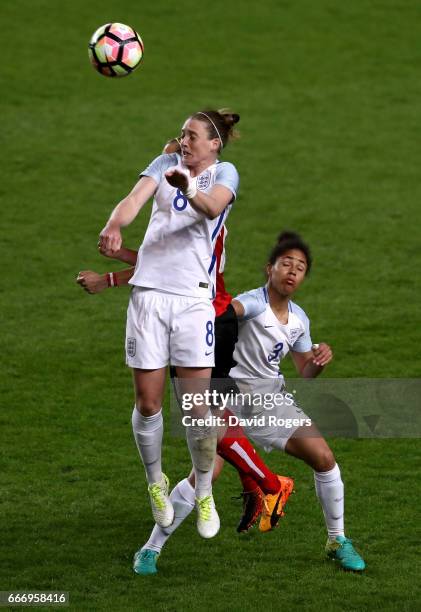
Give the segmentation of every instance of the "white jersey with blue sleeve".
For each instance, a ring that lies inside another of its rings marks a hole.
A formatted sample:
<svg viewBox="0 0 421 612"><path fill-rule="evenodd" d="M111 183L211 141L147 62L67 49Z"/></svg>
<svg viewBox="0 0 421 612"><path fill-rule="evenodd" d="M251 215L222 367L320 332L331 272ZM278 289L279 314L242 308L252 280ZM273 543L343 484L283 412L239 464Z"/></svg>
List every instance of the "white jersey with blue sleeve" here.
<svg viewBox="0 0 421 612"><path fill-rule="evenodd" d="M279 368L282 360L290 350L304 352L311 350L312 344L309 320L306 314L298 305L291 301L289 303L288 323L282 325L270 307L266 286L242 294L234 298L243 304L245 315L239 322L239 330L238 339L233 356L237 364L230 372L230 376L236 379L264 379L275 378L283 384L284 380Z"/></svg>
<svg viewBox="0 0 421 612"><path fill-rule="evenodd" d="M208 193L215 184L226 186L232 192L232 201L216 219L209 220L203 213L195 211L180 190L170 185L163 174L171 167L178 167L185 172L190 172L183 164L179 155L176 153L160 155L139 175L152 177L158 185L154 198L150 220L138 256L135 272L130 283L137 286L155 289L184 296L211 298L215 298L216 274L216 262L215 245L219 234L222 230L236 196L239 182L237 170L231 163L217 161L195 178L197 190Z"/></svg>

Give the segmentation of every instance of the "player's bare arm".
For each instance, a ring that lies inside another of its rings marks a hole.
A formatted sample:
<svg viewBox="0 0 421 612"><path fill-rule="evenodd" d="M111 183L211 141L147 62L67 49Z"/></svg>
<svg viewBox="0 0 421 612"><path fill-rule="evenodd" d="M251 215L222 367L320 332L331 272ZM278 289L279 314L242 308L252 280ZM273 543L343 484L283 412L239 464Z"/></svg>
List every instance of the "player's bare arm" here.
<svg viewBox="0 0 421 612"><path fill-rule="evenodd" d="M177 169L170 169L165 174L167 180L173 187L177 187L187 198L191 206L197 211L205 214L207 218L212 219L217 218L233 199L233 195L229 189L222 185L215 185L208 194L197 190L191 186L187 174L182 172Z"/></svg>
<svg viewBox="0 0 421 612"><path fill-rule="evenodd" d="M240 319L244 317L245 311L243 304L239 301L235 299L231 300L231 304L238 318Z"/></svg>
<svg viewBox="0 0 421 612"><path fill-rule="evenodd" d="M125 247L121 247L118 251L113 253L112 251L103 248L99 242L98 244L98 249L101 254L106 257L120 261L128 264L132 266L136 266L138 252L137 250L129 249Z"/></svg>
<svg viewBox="0 0 421 612"><path fill-rule="evenodd" d="M294 362L296 369L303 378L315 378L322 372L324 368L333 358L333 353L331 347L325 343L321 343L317 345L314 345L311 351L301 353L296 351L291 351L291 356Z"/></svg>
<svg viewBox="0 0 421 612"><path fill-rule="evenodd" d="M99 241L100 250L109 251L114 254L120 250L122 243L120 228L129 225L135 218L141 209L145 204L154 194L157 188L157 182L151 177L142 176L131 191L114 209L106 225L100 234Z"/></svg>
<svg viewBox="0 0 421 612"><path fill-rule="evenodd" d="M97 294L110 287L115 286L123 286L128 285L131 278L134 272L134 267L133 267L113 273L100 274L90 270L79 272L76 281L84 290L91 294ZM112 277L112 281L110 283L110 276Z"/></svg>

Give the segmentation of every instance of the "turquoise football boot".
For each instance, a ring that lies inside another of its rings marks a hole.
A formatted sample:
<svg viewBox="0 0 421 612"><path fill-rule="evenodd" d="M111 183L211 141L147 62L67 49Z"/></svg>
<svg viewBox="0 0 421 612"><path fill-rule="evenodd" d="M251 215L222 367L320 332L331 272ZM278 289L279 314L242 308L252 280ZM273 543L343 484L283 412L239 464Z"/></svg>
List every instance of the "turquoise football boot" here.
<svg viewBox="0 0 421 612"><path fill-rule="evenodd" d="M134 556L133 568L136 573L143 576L157 574L157 569L156 565L159 554L158 552L148 549L144 549L136 552Z"/></svg>
<svg viewBox="0 0 421 612"><path fill-rule="evenodd" d="M354 548L351 540L343 536L338 536L332 541L328 540L325 549L328 557L338 561L343 569L357 572L365 570L365 563L361 556L357 552Z"/></svg>

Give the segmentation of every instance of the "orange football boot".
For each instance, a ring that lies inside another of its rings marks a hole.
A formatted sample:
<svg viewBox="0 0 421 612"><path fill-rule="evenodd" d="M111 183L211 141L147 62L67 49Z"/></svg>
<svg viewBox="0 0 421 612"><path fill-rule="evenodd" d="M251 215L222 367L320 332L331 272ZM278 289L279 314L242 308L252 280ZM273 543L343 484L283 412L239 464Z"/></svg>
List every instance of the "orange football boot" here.
<svg viewBox="0 0 421 612"><path fill-rule="evenodd" d="M284 514L283 510L286 504L288 499L294 488L294 482L292 478L277 475L280 482L280 488L278 492L274 494L268 494L263 497L263 509L259 525L259 530L263 532L269 531L277 526L280 519Z"/></svg>

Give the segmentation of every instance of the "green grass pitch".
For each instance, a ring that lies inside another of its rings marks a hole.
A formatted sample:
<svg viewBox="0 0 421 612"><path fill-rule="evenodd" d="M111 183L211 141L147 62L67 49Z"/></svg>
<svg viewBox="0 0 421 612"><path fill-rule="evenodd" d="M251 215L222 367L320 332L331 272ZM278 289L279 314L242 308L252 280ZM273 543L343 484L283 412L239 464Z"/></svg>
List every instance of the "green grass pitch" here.
<svg viewBox="0 0 421 612"><path fill-rule="evenodd" d="M421 186L420 177L421 67L420 6L415 0L296 0L141 2L62 0L4 0L0 4L2 43L0 80L2 277L0 284L1 323L1 537L0 590L67 590L74 610L375 610L419 610L419 439L331 440L346 486L346 529L368 561L364 576L343 573L323 558L324 527L309 468L287 457L268 455L269 465L295 478L297 492L279 529L262 537L256 530L241 538L234 532L241 505L230 498L239 492L236 474L228 466L214 489L223 524L219 536L210 542L200 541L191 518L172 539L159 560L159 575L146 580L131 573L132 554L146 538L152 525L144 476L136 454L130 427L132 396L130 374L124 365L123 339L128 292L122 288L93 297L82 292L73 280L80 269L115 270L119 265L101 259L96 250L97 237L115 203L128 191L142 168L179 129L187 114L203 106L228 106L240 113L242 138L223 154L239 168L242 189L229 220L226 281L233 293L260 285L268 248L283 227L299 230L314 248L314 270L297 300L311 316L314 341L329 341L336 355L326 374L332 377L418 377L421 339L419 270L420 266ZM108 20L132 24L145 39L144 65L127 79L107 79L95 73L88 63L87 43L93 31ZM173 484L187 473L190 462L185 444L166 435L164 464ZM127 246L138 247L149 216L146 210L124 234Z"/></svg>

